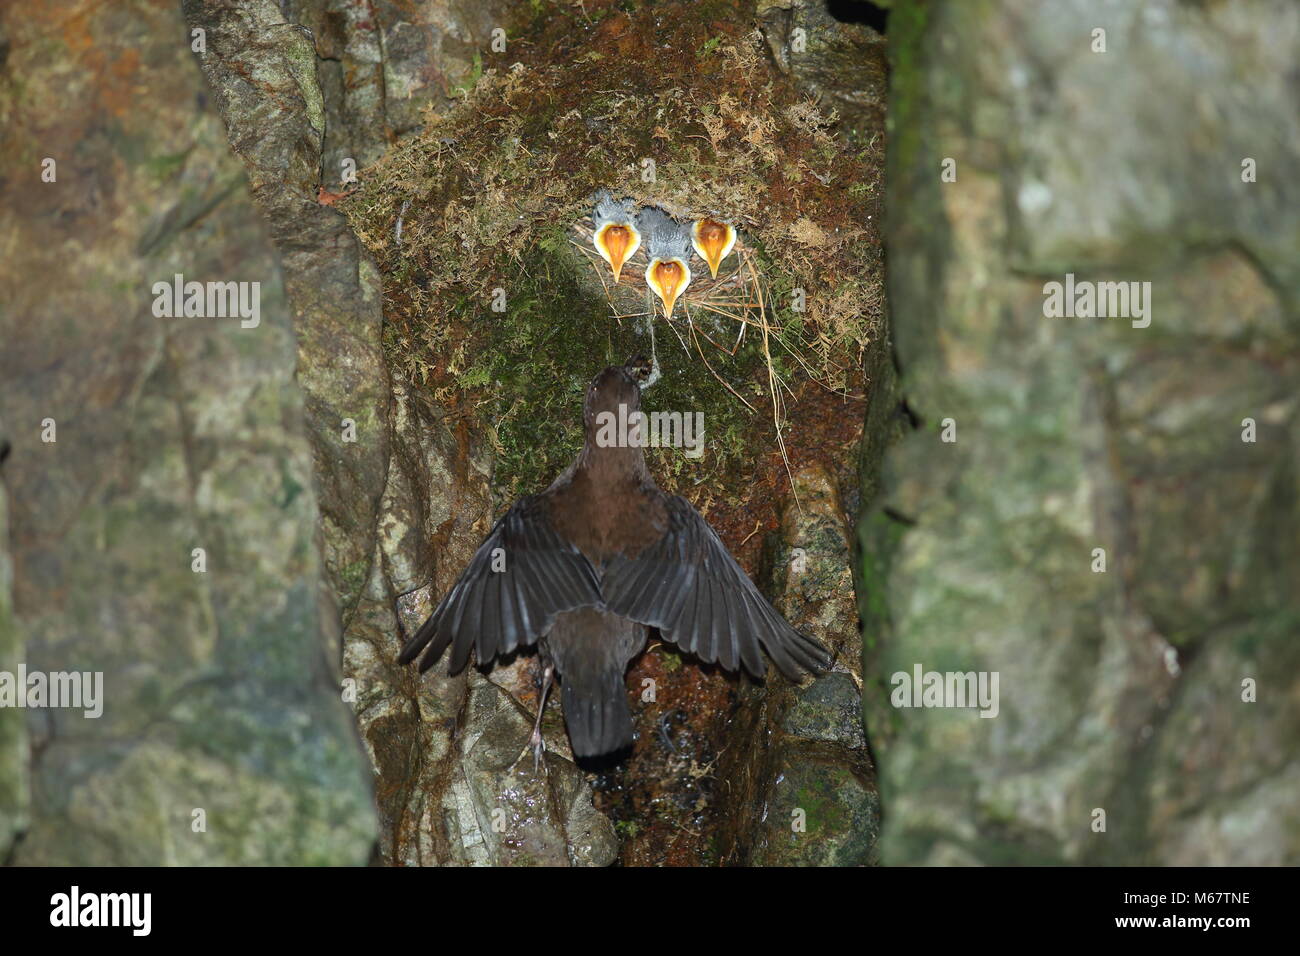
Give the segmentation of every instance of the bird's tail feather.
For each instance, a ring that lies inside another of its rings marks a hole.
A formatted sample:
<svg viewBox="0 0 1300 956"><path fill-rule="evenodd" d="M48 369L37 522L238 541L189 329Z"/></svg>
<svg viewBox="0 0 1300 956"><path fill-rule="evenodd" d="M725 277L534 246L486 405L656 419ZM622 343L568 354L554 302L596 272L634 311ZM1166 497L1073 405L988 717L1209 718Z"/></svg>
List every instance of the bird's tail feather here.
<svg viewBox="0 0 1300 956"><path fill-rule="evenodd" d="M579 671L561 676L563 711L574 755L579 758L598 756L624 748L633 742L633 727L622 670L611 668L603 671Z"/></svg>

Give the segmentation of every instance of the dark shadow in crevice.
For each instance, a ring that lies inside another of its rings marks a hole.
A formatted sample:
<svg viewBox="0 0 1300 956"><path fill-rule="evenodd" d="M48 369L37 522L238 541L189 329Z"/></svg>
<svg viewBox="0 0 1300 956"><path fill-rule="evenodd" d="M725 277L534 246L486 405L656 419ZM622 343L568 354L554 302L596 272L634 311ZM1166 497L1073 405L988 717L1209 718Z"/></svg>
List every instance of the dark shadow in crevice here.
<svg viewBox="0 0 1300 956"><path fill-rule="evenodd" d="M888 11L867 0L827 0L826 9L830 16L840 23L868 26L882 35L887 33Z"/></svg>

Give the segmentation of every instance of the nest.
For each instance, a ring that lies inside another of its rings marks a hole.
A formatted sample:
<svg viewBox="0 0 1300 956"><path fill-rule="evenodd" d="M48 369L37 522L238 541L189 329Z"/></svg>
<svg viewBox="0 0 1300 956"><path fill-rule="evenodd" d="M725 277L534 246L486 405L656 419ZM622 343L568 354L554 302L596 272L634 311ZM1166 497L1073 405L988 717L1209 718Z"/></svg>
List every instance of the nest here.
<svg viewBox="0 0 1300 956"><path fill-rule="evenodd" d="M710 465L720 478L764 443L783 444L787 406L810 385L842 395L863 391L862 350L879 336L883 314L879 240L874 227L881 145L849 142L835 130L835 119L773 71L758 33L693 17L660 19L654 8L608 11L589 23L580 11L560 12L530 25L528 43L512 44L510 58L491 63L461 102L362 172L360 191L338 202L383 275L386 352L397 372L450 408L489 418L501 440L496 473L503 484L531 488L560 466L581 431L568 420L591 364L574 358L620 360L657 332L658 352L690 359L667 363L652 400L706 411L713 423ZM715 279L701 261L663 333L659 299L645 286L646 248L627 261L618 284L591 243L591 196L602 187L619 196L639 194L646 159L655 161L653 196L638 195L683 221L700 211L734 224L741 234ZM489 298L499 288L509 295L506 312L494 311ZM692 483L701 479L701 465L690 462ZM773 437L756 420L760 417L777 426Z"/></svg>
<svg viewBox="0 0 1300 956"><path fill-rule="evenodd" d="M602 287L615 319L644 321L651 330L652 342L654 321L663 319L690 361L698 357L712 376L753 413L759 410L711 365L706 348L733 358L751 333L759 336L767 373L767 387L776 439L788 471L789 462L782 435L785 418L785 396L794 394L772 359L774 346L790 355L810 379L837 393L848 395L818 376L827 359L821 357L819 366L810 360L813 342L790 345L788 330L783 329L770 306L770 297L761 276L758 256L746 243L739 229L732 250L720 265L717 277L710 275L706 264L692 268L692 282L676 301L672 314L664 318L661 303L643 279L649 263L645 242L623 264L618 281L594 246L594 223L590 215L574 224L570 241L586 259Z"/></svg>

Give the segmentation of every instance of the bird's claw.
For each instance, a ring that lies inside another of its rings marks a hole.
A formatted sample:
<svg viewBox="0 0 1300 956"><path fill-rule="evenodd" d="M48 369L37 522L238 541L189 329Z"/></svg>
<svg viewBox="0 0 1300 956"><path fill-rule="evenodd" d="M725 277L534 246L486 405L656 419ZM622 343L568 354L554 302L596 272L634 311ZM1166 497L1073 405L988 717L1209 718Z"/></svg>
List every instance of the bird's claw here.
<svg viewBox="0 0 1300 956"><path fill-rule="evenodd" d="M534 760L534 769L536 773L540 770L542 762L542 757L545 751L545 745L542 736L538 730L534 730L530 738L530 745L533 752Z"/></svg>

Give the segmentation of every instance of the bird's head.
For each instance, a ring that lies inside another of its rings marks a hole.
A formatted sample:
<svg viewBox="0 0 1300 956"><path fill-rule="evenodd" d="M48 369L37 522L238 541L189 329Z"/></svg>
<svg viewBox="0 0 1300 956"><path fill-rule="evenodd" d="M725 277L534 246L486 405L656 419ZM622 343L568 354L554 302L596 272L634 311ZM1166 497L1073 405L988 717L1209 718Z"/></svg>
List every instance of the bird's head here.
<svg viewBox="0 0 1300 956"><path fill-rule="evenodd" d="M676 300L684 293L693 278L688 262L690 247L690 229L658 209L651 207L642 211L638 221L642 232L646 237L649 263L645 275L647 285L661 301L665 318L670 317Z"/></svg>
<svg viewBox="0 0 1300 956"><path fill-rule="evenodd" d="M597 202L593 211L593 245L610 266L616 283L620 278L622 266L635 254L642 241L641 233L635 222L635 205L631 199L615 200L608 191L602 190L597 196Z"/></svg>
<svg viewBox="0 0 1300 956"><path fill-rule="evenodd" d="M670 317L676 301L689 285L692 279L692 273L685 259L681 257L652 259L646 271L646 282L662 302L664 318Z"/></svg>
<svg viewBox="0 0 1300 956"><path fill-rule="evenodd" d="M598 251L611 267L615 282L619 281L623 264L636 253L641 241L639 233L632 224L607 223L595 234L594 243Z"/></svg>
<svg viewBox="0 0 1300 956"><path fill-rule="evenodd" d="M704 218L695 222L692 227L692 243L695 250L708 263L712 277L716 278L721 261L731 252L736 240L736 230L731 224L711 218Z"/></svg>
<svg viewBox="0 0 1300 956"><path fill-rule="evenodd" d="M620 404L625 406L624 417L641 408L641 393L639 381L643 376L641 360L633 359L623 366L610 366L597 374L588 388L584 405L584 422L589 430L594 426L600 413L607 412L618 417Z"/></svg>

